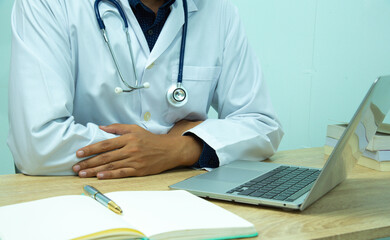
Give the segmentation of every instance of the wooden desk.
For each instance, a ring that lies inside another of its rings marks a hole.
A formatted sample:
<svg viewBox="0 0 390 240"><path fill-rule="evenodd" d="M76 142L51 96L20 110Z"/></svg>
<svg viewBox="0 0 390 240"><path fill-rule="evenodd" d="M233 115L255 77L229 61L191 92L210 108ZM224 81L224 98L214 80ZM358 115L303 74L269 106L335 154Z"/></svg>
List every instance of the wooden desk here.
<svg viewBox="0 0 390 240"><path fill-rule="evenodd" d="M252 222L256 227L259 233L259 239L369 239L390 236L390 174L385 172L379 172L357 165L349 178L303 212L284 211L284 210L218 201L211 201L216 204ZM159 175L144 177L100 181L93 178L89 179L81 179L75 176L55 177L41 177L25 176L20 174L0 176L0 206L23 202L55 196L71 194L82 194L82 185L89 184L94 185L103 192L142 190L167 190L169 185L189 177L202 173L203 171L183 169L170 171ZM307 166L320 167L324 164L322 148L306 149L280 152L270 159L275 162Z"/></svg>

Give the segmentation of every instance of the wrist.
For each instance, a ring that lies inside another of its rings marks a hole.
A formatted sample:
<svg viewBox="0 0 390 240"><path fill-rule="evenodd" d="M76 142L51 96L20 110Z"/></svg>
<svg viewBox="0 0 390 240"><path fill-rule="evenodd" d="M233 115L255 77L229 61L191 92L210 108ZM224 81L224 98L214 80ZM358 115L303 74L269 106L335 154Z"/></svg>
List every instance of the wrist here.
<svg viewBox="0 0 390 240"><path fill-rule="evenodd" d="M196 136L194 135L186 135L184 136L180 136L180 151L178 161L179 161L181 166L191 166L195 164L198 161L203 149L203 141Z"/></svg>

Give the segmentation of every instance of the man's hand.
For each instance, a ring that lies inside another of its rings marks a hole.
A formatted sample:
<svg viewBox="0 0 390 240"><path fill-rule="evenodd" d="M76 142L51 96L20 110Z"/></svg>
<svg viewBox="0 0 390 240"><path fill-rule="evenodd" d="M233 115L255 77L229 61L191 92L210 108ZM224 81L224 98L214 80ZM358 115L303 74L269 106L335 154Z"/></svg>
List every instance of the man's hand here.
<svg viewBox="0 0 390 240"><path fill-rule="evenodd" d="M197 122L181 121L176 124L168 134L158 135L150 132L136 125L115 124L99 128L107 132L119 135L119 137L99 142L80 149L76 152L77 157L92 157L73 166L73 170L81 177L97 177L101 179L120 178L134 176L142 176L160 173L166 170L182 166L192 166L198 159L203 147L200 140L192 136L180 136L183 132L197 125L202 122Z"/></svg>

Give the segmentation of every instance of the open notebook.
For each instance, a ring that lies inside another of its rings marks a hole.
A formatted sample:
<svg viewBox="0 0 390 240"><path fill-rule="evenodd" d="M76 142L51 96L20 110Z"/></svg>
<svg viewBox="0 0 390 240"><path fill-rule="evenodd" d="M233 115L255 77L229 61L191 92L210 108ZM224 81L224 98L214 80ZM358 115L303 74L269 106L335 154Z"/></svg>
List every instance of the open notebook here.
<svg viewBox="0 0 390 240"><path fill-rule="evenodd" d="M184 191L125 191L104 194L122 207L123 215L116 214L93 199L82 195L69 195L50 198L12 205L0 207L0 240L37 239L41 240L64 239L173 239L221 239L240 238L257 236L256 230L251 223L236 215L218 206Z"/></svg>

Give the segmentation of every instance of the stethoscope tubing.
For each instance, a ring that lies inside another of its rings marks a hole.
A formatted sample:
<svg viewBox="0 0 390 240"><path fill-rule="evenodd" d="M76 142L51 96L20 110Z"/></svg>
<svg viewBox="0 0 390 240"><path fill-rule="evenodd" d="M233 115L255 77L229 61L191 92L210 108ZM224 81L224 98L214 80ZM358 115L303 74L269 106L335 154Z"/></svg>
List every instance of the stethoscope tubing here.
<svg viewBox="0 0 390 240"><path fill-rule="evenodd" d="M183 80L183 72L184 60L186 41L187 35L188 17L188 11L187 0L183 0L184 16L184 21L182 37L179 62L178 81L177 79L178 86L178 88L180 83L180 86Z"/></svg>
<svg viewBox="0 0 390 240"><path fill-rule="evenodd" d="M115 6L124 22L125 28L128 29L128 23L127 18L120 4L115 0L96 0L94 4L94 9L97 21L100 29L106 29L105 25L102 19L100 14L99 5L101 1L105 1L109 2Z"/></svg>
<svg viewBox="0 0 390 240"><path fill-rule="evenodd" d="M96 0L94 4L94 9L99 28L112 57L115 67L122 82L129 90L124 90L118 87L115 90L116 93L126 92L130 92L137 89L145 88L149 88L149 83L145 83L141 86L138 86L138 80L135 68L135 64L133 55L131 47L131 42L128 29L128 23L127 18L120 4L115 0ZM112 48L110 43L109 38L106 32L106 27L102 19L100 14L99 5L101 1L106 1L110 3L115 6L119 13L123 21L128 45L132 63L135 79L135 86L132 86L125 81L119 67L119 65L114 52ZM167 98L169 103L176 107L180 107L184 105L187 101L187 90L182 86L183 78L184 59L186 43L188 23L188 9L187 0L183 0L184 17L184 21L182 33L181 46L180 51L179 62L178 77L176 87L172 86L167 93Z"/></svg>
<svg viewBox="0 0 390 240"><path fill-rule="evenodd" d="M132 65L133 69L133 73L135 78L135 87L130 85L125 81L123 76L119 68L118 60L117 59L112 48L110 43L109 38L106 32L106 28L103 20L102 20L99 8L99 3L104 0L96 0L94 6L95 13L98 24L106 44L109 50L113 60L115 67L120 78L122 82L129 90L122 90L122 92L130 92L134 90L144 88L144 86L138 86L138 80L135 68L135 64L133 54L131 47L131 40L128 29L128 22L125 14L122 7L120 5L116 0L105 0L114 5L117 9L123 21L125 34L126 34L126 38L131 58Z"/></svg>

